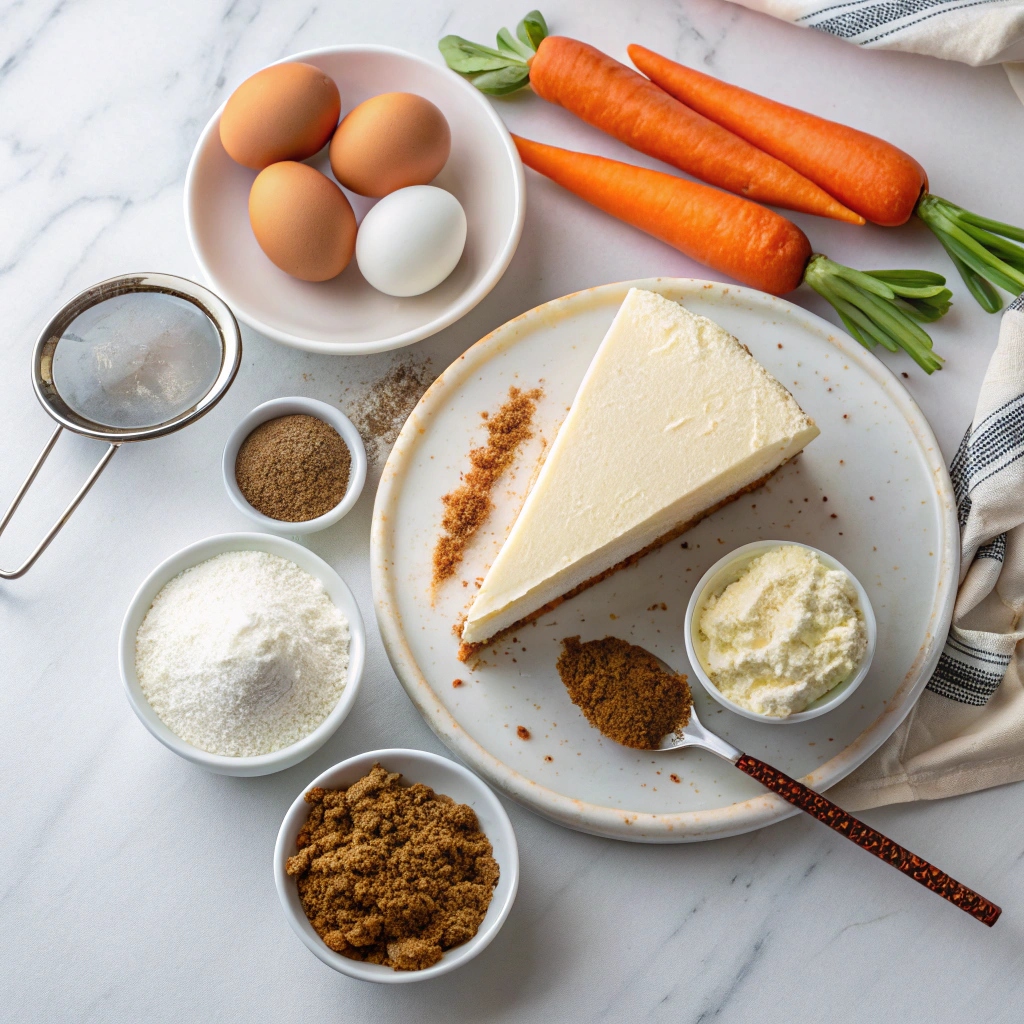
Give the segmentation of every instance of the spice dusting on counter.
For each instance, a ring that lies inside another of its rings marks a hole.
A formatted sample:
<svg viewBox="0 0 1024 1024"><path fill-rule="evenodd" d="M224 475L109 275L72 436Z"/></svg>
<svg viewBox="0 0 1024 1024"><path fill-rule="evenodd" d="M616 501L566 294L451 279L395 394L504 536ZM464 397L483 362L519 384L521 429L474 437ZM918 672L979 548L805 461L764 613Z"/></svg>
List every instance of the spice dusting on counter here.
<svg viewBox="0 0 1024 1024"><path fill-rule="evenodd" d="M286 873L296 879L302 906L311 924L329 948L348 958L404 970L422 970L438 962L446 950L472 939L485 917L500 870L473 810L421 784L399 785L400 775L375 764L370 773L344 790L311 789L305 797L311 811L297 838L298 853L287 860Z"/></svg>
<svg viewBox="0 0 1024 1024"><path fill-rule="evenodd" d="M348 408L348 414L363 438L368 461L372 464L383 463L411 412L434 379L429 360L421 361L407 361L396 363Z"/></svg>
<svg viewBox="0 0 1024 1024"><path fill-rule="evenodd" d="M686 676L668 673L656 658L643 648L614 637L581 643L579 636L562 639L563 650L557 661L557 671L571 698L591 724L617 743L637 749L655 749L666 735L686 725L689 720L692 699Z"/></svg>
<svg viewBox="0 0 1024 1024"><path fill-rule="evenodd" d="M244 497L256 510L273 519L289 522L304 522L324 515L341 502L347 490L351 467L351 454L345 442L331 425L311 415L296 414L279 417L260 424L244 440L236 457L235 470L236 481Z"/></svg>
<svg viewBox="0 0 1024 1024"><path fill-rule="evenodd" d="M444 532L437 542L434 550L432 585L436 586L454 575L471 538L484 522L493 507L490 492L498 478L513 462L521 445L532 436L531 425L537 402L544 394L539 387L526 392L512 385L509 389L507 400L496 413L487 417L488 444L469 452L471 468L465 475L460 486L442 498L444 509L441 525Z"/></svg>

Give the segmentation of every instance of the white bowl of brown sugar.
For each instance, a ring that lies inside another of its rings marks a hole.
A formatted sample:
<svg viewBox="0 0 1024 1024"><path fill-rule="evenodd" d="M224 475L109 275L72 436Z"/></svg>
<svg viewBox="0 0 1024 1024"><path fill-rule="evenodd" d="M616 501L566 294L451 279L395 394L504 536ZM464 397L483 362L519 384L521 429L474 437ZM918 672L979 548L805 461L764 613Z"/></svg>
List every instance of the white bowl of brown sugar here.
<svg viewBox="0 0 1024 1024"><path fill-rule="evenodd" d="M382 983L408 983L433 978L461 967L488 946L506 921L516 896L519 874L517 842L508 815L490 788L464 766L430 752L408 749L385 749L360 754L328 769L302 790L284 817L274 852L275 884L289 923L307 948L324 963L351 978Z"/></svg>
<svg viewBox="0 0 1024 1024"><path fill-rule="evenodd" d="M318 400L302 397L286 397L269 401L252 410L232 431L225 446L222 462L224 484L231 501L246 516L267 530L290 535L315 533L336 523L356 504L365 483L367 461L362 438L353 424L339 409Z"/></svg>

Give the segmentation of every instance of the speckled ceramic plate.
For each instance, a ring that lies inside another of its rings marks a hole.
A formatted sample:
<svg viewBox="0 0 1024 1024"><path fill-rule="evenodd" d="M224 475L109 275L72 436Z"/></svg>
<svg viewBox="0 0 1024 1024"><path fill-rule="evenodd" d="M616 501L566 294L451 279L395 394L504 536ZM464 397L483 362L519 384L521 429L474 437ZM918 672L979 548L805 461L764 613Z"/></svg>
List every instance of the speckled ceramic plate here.
<svg viewBox="0 0 1024 1024"><path fill-rule="evenodd" d="M854 697L826 716L784 728L744 720L695 693L701 721L734 744L813 786L825 790L858 766L894 731L921 692L938 658L952 610L958 562L958 534L952 490L940 451L921 411L886 367L829 323L792 304L755 291L695 280L658 279L602 286L551 301L509 322L476 344L436 380L405 426L384 471L373 514L372 565L376 612L390 660L409 695L430 726L450 749L505 794L565 826L604 836L646 842L685 842L726 836L762 827L796 812L724 761L692 749L660 754L628 750L600 736L570 702L554 668L562 637L579 634L586 640L612 634L649 648L678 670L687 671L682 620L690 592L707 567L732 548L760 538L792 538L829 551L867 587L879 622L878 648L870 674ZM793 393L823 432L796 461L782 468L768 485L719 511L678 539L556 609L486 654L473 669L457 660L453 629L514 519L537 467L630 283L652 289L712 318L737 336ZM498 409L512 385L545 389L536 416L537 434L495 491L495 510L470 547L460 573L430 601L431 553L440 528L441 496L457 485L470 449L486 439L480 412Z"/></svg>

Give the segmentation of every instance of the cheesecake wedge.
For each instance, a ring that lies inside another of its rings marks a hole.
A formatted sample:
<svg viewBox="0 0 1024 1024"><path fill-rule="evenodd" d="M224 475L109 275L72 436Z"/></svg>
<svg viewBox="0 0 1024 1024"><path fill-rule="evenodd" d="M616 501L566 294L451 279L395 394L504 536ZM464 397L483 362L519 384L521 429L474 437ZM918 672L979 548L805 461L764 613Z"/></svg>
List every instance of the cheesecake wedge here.
<svg viewBox="0 0 1024 1024"><path fill-rule="evenodd" d="M820 433L792 396L736 339L714 323L655 293L631 288L602 341L522 509L477 594L462 629L463 655L512 627L524 624L673 538L727 502L758 486Z"/></svg>

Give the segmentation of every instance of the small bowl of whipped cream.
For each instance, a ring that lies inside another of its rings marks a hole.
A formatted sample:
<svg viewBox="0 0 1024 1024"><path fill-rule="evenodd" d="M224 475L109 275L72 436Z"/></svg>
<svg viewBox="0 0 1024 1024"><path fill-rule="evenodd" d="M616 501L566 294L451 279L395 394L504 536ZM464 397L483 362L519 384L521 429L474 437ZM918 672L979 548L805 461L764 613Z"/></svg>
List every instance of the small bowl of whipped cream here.
<svg viewBox="0 0 1024 1024"><path fill-rule="evenodd" d="M692 670L711 697L723 706L748 719L775 724L793 724L823 715L848 699L868 673L877 642L877 625L866 591L854 575L833 556L809 545L789 541L763 540L742 546L712 565L696 585L685 613L685 643Z"/></svg>

